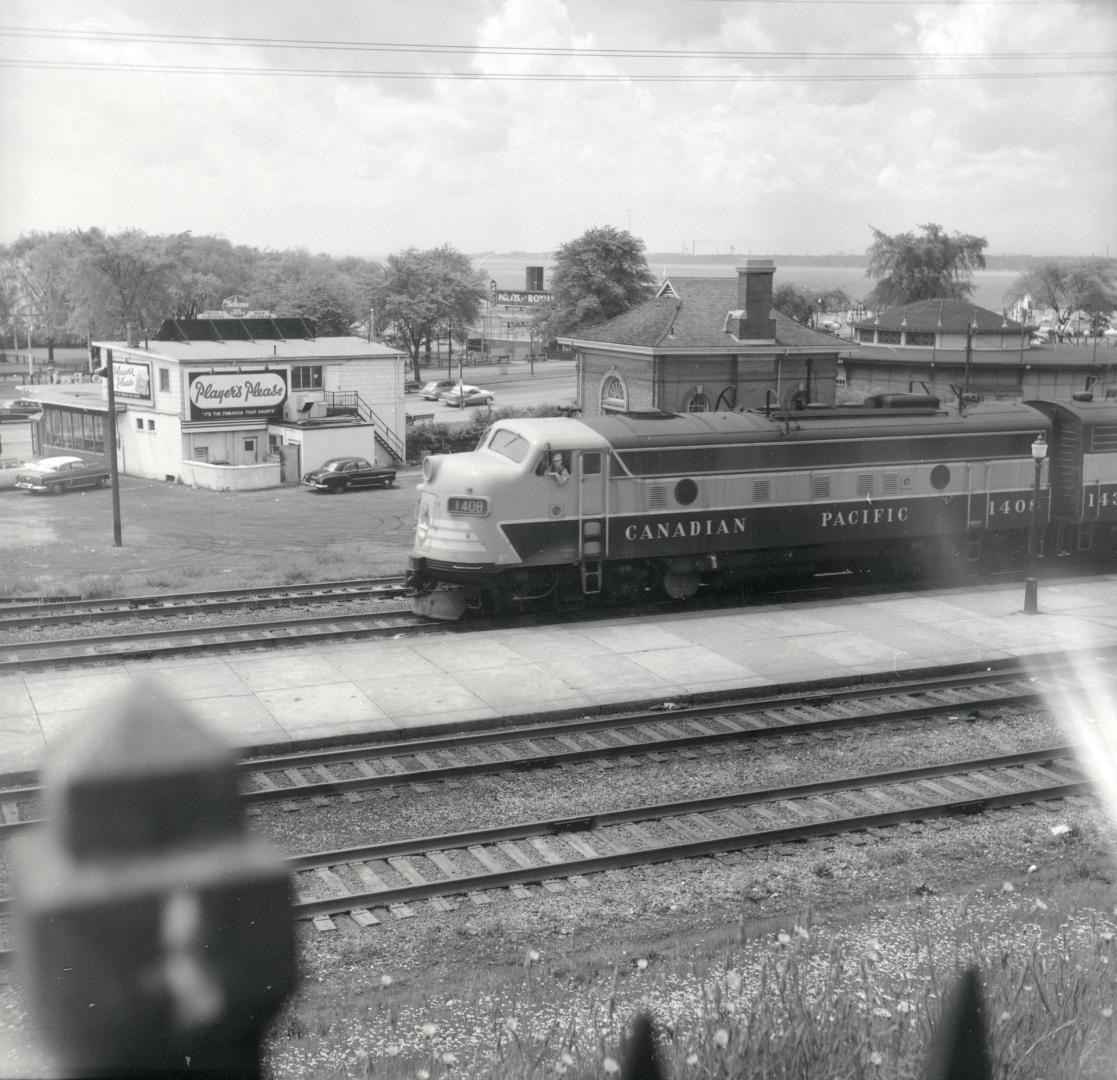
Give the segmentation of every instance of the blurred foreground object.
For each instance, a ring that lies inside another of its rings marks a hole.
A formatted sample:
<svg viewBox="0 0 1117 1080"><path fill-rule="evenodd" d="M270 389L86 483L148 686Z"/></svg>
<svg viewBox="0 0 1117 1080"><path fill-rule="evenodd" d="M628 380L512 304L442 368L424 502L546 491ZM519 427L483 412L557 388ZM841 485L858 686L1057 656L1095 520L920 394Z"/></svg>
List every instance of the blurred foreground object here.
<svg viewBox="0 0 1117 1080"><path fill-rule="evenodd" d="M244 831L233 758L215 736L149 685L144 684L50 755L42 773L48 801L48 821L23 838L14 852L16 948L29 1009L62 1075L97 1076L173 1075L258 1077L259 1049L266 1025L296 983L290 883L280 857Z"/></svg>

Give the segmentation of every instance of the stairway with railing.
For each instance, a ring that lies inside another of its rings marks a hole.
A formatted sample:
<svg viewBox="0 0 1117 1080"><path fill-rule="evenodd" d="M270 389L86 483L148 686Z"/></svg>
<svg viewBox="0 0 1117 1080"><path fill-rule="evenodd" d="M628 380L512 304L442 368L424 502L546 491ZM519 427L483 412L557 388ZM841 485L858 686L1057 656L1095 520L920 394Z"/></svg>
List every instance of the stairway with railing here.
<svg viewBox="0 0 1117 1080"><path fill-rule="evenodd" d="M395 432L368 404L357 391L326 391L324 397L328 407L328 415L335 416L352 415L373 426L374 436L377 442L391 455L396 464L403 464L406 459L406 450L405 443Z"/></svg>

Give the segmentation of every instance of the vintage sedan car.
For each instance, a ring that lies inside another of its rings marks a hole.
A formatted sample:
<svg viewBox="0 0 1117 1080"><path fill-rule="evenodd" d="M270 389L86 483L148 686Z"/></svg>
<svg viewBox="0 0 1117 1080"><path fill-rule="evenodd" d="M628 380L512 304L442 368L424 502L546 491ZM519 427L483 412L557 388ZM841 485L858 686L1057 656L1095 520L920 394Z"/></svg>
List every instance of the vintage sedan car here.
<svg viewBox="0 0 1117 1080"><path fill-rule="evenodd" d="M31 416L42 411L43 403L30 399L0 400L0 421L25 420Z"/></svg>
<svg viewBox="0 0 1117 1080"><path fill-rule="evenodd" d="M465 385L459 388L456 384L452 389L442 394L439 399L444 404L454 407L465 407L483 405L491 405L495 400L495 395L491 392L475 386Z"/></svg>
<svg viewBox="0 0 1117 1080"><path fill-rule="evenodd" d="M74 456L56 456L42 459L22 466L16 474L15 487L29 491L59 494L66 490L90 487L102 487L108 483L111 474L107 465L89 462Z"/></svg>
<svg viewBox="0 0 1117 1080"><path fill-rule="evenodd" d="M443 393L457 385L455 381L447 379L430 381L424 384L420 391L420 395L424 400L437 401Z"/></svg>
<svg viewBox="0 0 1117 1080"><path fill-rule="evenodd" d="M355 457L330 458L317 469L303 475L302 484L316 491L330 493L342 492L352 488L377 487L391 487L395 482L396 470L388 466L377 466L369 463L366 459Z"/></svg>

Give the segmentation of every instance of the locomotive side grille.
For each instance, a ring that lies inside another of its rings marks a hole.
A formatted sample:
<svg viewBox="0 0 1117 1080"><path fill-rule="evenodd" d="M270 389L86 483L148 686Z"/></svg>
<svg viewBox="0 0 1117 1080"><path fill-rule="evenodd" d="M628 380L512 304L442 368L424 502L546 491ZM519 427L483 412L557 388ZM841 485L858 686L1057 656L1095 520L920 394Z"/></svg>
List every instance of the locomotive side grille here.
<svg viewBox="0 0 1117 1080"><path fill-rule="evenodd" d="M872 474L858 474L856 489L857 495L861 496L872 495L874 492L874 478Z"/></svg>
<svg viewBox="0 0 1117 1080"><path fill-rule="evenodd" d="M1117 426L1110 425L1106 426L1097 426L1092 429L1091 448L1092 452L1111 452L1117 450Z"/></svg>
<svg viewBox="0 0 1117 1080"><path fill-rule="evenodd" d="M814 499L825 499L830 497L831 485L831 479L829 475L811 476L811 497Z"/></svg>
<svg viewBox="0 0 1117 1080"><path fill-rule="evenodd" d="M654 484L647 487L646 492L647 507L650 509L661 509L666 507L667 503L667 490L666 485Z"/></svg>
<svg viewBox="0 0 1117 1080"><path fill-rule="evenodd" d="M885 495L896 494L899 490L900 484L898 474L887 473L882 476L882 490Z"/></svg>
<svg viewBox="0 0 1117 1080"><path fill-rule="evenodd" d="M771 483L770 479L758 479L753 481L752 501L755 503L765 503L770 500L771 488Z"/></svg>

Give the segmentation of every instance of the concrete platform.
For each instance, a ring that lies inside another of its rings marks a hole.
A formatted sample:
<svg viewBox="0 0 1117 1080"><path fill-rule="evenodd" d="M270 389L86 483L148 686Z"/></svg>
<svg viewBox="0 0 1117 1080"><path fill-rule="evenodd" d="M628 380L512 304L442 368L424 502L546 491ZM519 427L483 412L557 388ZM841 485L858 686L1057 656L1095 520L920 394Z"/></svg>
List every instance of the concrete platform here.
<svg viewBox="0 0 1117 1080"><path fill-rule="evenodd" d="M0 773L31 769L68 730L88 723L139 679L154 678L170 697L184 702L237 748L275 750L354 739L385 740L419 732L446 731L550 714L578 714L625 702L652 704L751 689L785 687L837 678L912 671L931 666L1117 646L1117 574L1039 586L1040 614L1024 616L1022 584L892 594L886 597L792 604L477 633L452 630L408 640L338 643L192 658L129 662L0 678Z"/></svg>

